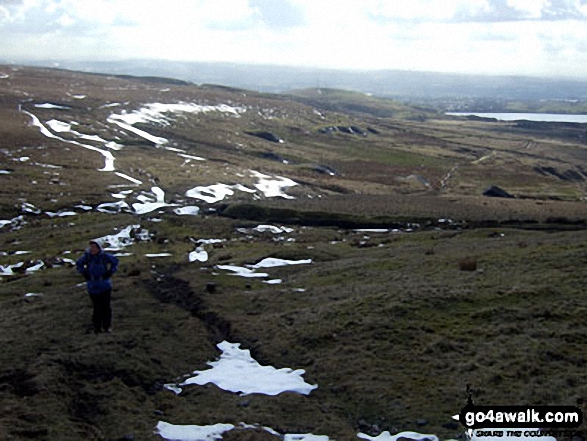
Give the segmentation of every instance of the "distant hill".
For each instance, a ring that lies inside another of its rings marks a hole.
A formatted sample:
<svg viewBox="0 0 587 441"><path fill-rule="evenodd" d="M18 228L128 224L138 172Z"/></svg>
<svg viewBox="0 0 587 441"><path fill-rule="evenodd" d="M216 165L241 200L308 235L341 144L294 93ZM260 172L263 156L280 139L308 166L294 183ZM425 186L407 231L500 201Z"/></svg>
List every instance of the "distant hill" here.
<svg viewBox="0 0 587 441"><path fill-rule="evenodd" d="M357 71L248 64L187 62L152 60L135 60L104 62L48 60L31 64L91 72L173 78L199 84L210 83L265 92L280 93L298 89L315 88L332 88L350 90L382 96L435 99L444 98L477 98L517 100L587 100L587 81L515 76L485 76L397 70Z"/></svg>

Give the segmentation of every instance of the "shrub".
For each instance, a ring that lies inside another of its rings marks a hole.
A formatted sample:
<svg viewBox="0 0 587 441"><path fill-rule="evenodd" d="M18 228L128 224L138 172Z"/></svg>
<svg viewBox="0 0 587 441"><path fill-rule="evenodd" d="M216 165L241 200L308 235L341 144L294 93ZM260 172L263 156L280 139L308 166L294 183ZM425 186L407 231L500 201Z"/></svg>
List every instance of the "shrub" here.
<svg viewBox="0 0 587 441"><path fill-rule="evenodd" d="M458 262L460 271L476 271L477 269L477 259L474 257L465 257L467 258L461 258Z"/></svg>

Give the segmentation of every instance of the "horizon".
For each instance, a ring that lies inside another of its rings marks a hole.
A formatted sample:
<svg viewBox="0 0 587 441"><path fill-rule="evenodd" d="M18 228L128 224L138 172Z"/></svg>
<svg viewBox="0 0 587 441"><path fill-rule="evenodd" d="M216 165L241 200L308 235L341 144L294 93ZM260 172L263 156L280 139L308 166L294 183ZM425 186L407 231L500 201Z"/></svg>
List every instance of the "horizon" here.
<svg viewBox="0 0 587 441"><path fill-rule="evenodd" d="M159 63L198 64L214 66L237 66L245 68L281 69L302 70L312 72L332 72L354 74L365 74L390 72L422 74L441 75L459 77L459 76L470 77L533 79L559 81L587 82L587 77L583 78L565 75L550 76L515 73L477 73L450 71L403 69L391 67L387 68L360 69L348 68L324 67L301 65L276 64L232 61L216 61L182 60L147 58L126 58L122 59L92 60L40 59L0 59L0 65L11 66L22 66L26 67L58 69L88 73L105 74L111 74L111 72L106 72L90 70L79 70L83 67L68 67L68 65L113 64L121 65L125 63ZM168 78L175 79L173 76Z"/></svg>

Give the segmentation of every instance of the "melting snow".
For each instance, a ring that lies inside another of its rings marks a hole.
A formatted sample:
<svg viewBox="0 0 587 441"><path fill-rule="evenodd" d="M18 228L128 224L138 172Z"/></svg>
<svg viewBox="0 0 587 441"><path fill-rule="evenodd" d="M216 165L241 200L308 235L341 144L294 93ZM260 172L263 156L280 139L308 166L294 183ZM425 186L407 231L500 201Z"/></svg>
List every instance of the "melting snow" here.
<svg viewBox="0 0 587 441"><path fill-rule="evenodd" d="M139 120L134 120L134 118L128 118L129 114L124 114L120 115L111 115L106 121L117 125L123 129L134 133L139 136L153 143L158 146L168 142L167 138L157 137L137 128L132 125L137 122L143 122ZM135 122L129 123L124 121L134 121ZM132 117L132 114L129 115Z"/></svg>
<svg viewBox="0 0 587 441"><path fill-rule="evenodd" d="M190 155L182 153L181 153L177 155L179 156L188 159L200 161L206 161L206 159L201 157Z"/></svg>
<svg viewBox="0 0 587 441"><path fill-rule="evenodd" d="M289 233L294 231L293 228L284 227L280 227L269 225L260 225L254 228L253 229L253 230L261 233L269 231L270 232L276 234L285 233Z"/></svg>
<svg viewBox="0 0 587 441"><path fill-rule="evenodd" d="M215 184L207 187L201 186L196 187L187 191L185 196L189 197L203 200L205 202L210 203L214 203L223 200L226 196L230 196L234 194L233 187L225 184Z"/></svg>
<svg viewBox="0 0 587 441"><path fill-rule="evenodd" d="M173 392L178 395L182 392L182 389L176 386L178 385L170 383L169 383L163 385L164 388Z"/></svg>
<svg viewBox="0 0 587 441"><path fill-rule="evenodd" d="M261 278L268 277L268 273L257 273L253 270L246 268L233 265L217 265L216 268L223 270L233 271L233 275L248 278Z"/></svg>
<svg viewBox="0 0 587 441"><path fill-rule="evenodd" d="M283 266L290 265L307 264L312 263L312 259L301 260L295 261L291 260L287 260L275 258L267 258L254 265L249 265L250 268L256 268L254 269L262 268L266 268Z"/></svg>
<svg viewBox="0 0 587 441"><path fill-rule="evenodd" d="M60 133L69 132L71 131L71 124L66 123L56 120L51 120L46 123L54 132Z"/></svg>
<svg viewBox="0 0 587 441"><path fill-rule="evenodd" d="M194 251L190 252L188 257L190 262L198 261L201 262L206 262L208 259L208 254L203 248L199 247L194 250Z"/></svg>
<svg viewBox="0 0 587 441"><path fill-rule="evenodd" d="M115 172L116 175L122 178L130 181L134 183L134 184L141 185L142 183L142 181L138 180L127 175L119 172Z"/></svg>
<svg viewBox="0 0 587 441"><path fill-rule="evenodd" d="M27 293L23 296L26 298L37 297L43 296L43 294L41 293L36 293L30 292L32 293Z"/></svg>
<svg viewBox="0 0 587 441"><path fill-rule="evenodd" d="M200 211L199 207L195 206L186 206L174 209L174 212L179 215L197 215Z"/></svg>
<svg viewBox="0 0 587 441"><path fill-rule="evenodd" d="M104 236L98 239L104 244L104 249L108 251L118 251L125 247L132 245L135 239L141 241L146 241L150 240L149 233L146 229L141 229L141 225L130 225L121 230L118 234Z"/></svg>
<svg viewBox="0 0 587 441"><path fill-rule="evenodd" d="M35 107L39 108L48 109L58 109L67 110L71 109L70 107L57 105L49 103L45 103L43 104L35 104Z"/></svg>
<svg viewBox="0 0 587 441"><path fill-rule="evenodd" d="M114 171L114 157L110 151L103 150L99 148L85 144L80 143L76 141L68 140L55 135L44 126L36 116L29 112L23 110L23 112L31 117L33 126L36 126L40 128L41 133L47 137L59 140L68 143L80 146L84 148L96 151L103 155L105 159L105 166L99 171ZM50 120L49 123L59 130L65 132L66 127L71 125L54 120ZM77 134L77 131L72 133Z"/></svg>
<svg viewBox="0 0 587 441"><path fill-rule="evenodd" d="M42 211L33 205L34 204L27 203L26 202L22 204L21 208L23 212L33 214L40 214L41 212Z"/></svg>
<svg viewBox="0 0 587 441"><path fill-rule="evenodd" d="M106 203L100 204L96 209L97 211L110 214L117 214L124 209L130 210L130 206L127 203L123 201L118 201L120 202Z"/></svg>
<svg viewBox="0 0 587 441"><path fill-rule="evenodd" d="M26 223L24 220L24 216L20 214L20 216L14 218L10 220L0 220L0 228L10 224L12 226L12 230L14 231L22 228Z"/></svg>
<svg viewBox="0 0 587 441"><path fill-rule="evenodd" d="M322 435L322 436L310 434L287 434L283 437L284 441L329 441L329 437L327 436Z"/></svg>
<svg viewBox="0 0 587 441"><path fill-rule="evenodd" d="M222 439L222 433L232 430L235 426L231 424L219 424L207 426L187 425L174 425L161 421L157 424L155 433L160 435L162 438L173 441L214 441Z"/></svg>
<svg viewBox="0 0 587 441"><path fill-rule="evenodd" d="M200 239L196 242L202 244L210 244L221 243L225 241L224 239Z"/></svg>
<svg viewBox="0 0 587 441"><path fill-rule="evenodd" d="M76 216L77 214L76 212L70 211L61 211L56 213L52 212L44 212L50 217L61 217Z"/></svg>
<svg viewBox="0 0 587 441"><path fill-rule="evenodd" d="M282 279L271 279L273 280L264 281L263 283L274 285L272 284L281 284L283 282Z"/></svg>
<svg viewBox="0 0 587 441"><path fill-rule="evenodd" d="M133 207L137 214L144 214L149 213L160 208L171 206L177 206L177 204L169 204L164 202L165 192L159 187L152 187L151 190L155 198L155 201L149 199L149 197L144 196L140 196L137 198L143 202L137 203L132 204L132 208Z"/></svg>
<svg viewBox="0 0 587 441"><path fill-rule="evenodd" d="M231 424L219 424L206 426L190 425L174 425L161 421L157 424L155 433L159 435L163 438L172 441L210 441L221 440L224 433L236 428ZM271 428L267 427L261 427L261 429L285 441L329 441L329 437L310 434L288 434L282 435ZM243 423L239 424L242 429L258 429L260 425L250 425Z"/></svg>
<svg viewBox="0 0 587 441"><path fill-rule="evenodd" d="M438 441L438 437L434 435L424 435L419 433L408 431L402 432L392 436L389 431L383 431L380 435L376 437L372 437L368 435L361 433L357 435L359 438L364 439L371 441L396 441L402 438L410 439L411 440L422 441L426 440L431 441Z"/></svg>
<svg viewBox="0 0 587 441"><path fill-rule="evenodd" d="M5 265L7 266L0 265L0 276L9 276L14 275L13 269L22 267L25 264L22 262L18 262L20 263L9 265Z"/></svg>
<svg viewBox="0 0 587 441"><path fill-rule="evenodd" d="M294 199L294 197L284 193L284 189L298 185L298 184L291 179L277 176L273 177L268 176L255 171L252 171L253 176L257 177L260 181L254 186L259 190L267 197L282 197L286 199Z"/></svg>
<svg viewBox="0 0 587 441"><path fill-rule="evenodd" d="M186 380L180 386L192 384L204 385L212 382L222 389L244 395L256 393L274 396L284 392L294 392L307 395L313 390L317 388L317 385L311 385L305 382L301 376L306 372L300 369L294 371L288 368L277 369L271 366L263 366L251 357L249 350L240 349L240 343L231 344L225 341L216 345L222 352L219 360L207 363L213 368L203 371L194 371L195 376Z"/></svg>
<svg viewBox="0 0 587 441"><path fill-rule="evenodd" d="M281 177L272 177L253 171L251 175L258 178L258 183L254 185L257 190L248 188L242 184L230 185L220 183L208 186L199 186L187 191L186 196L203 200L208 203L213 203L218 202L234 194L234 190L237 190L249 193L254 193L258 190L264 194L265 197L282 197L288 199L294 198L284 193L284 189L298 185L298 184L290 179Z"/></svg>
<svg viewBox="0 0 587 441"><path fill-rule="evenodd" d="M213 111L230 113L238 117L240 113L244 112L245 108L237 108L222 104L217 106L203 106L191 103L180 102L176 104L170 104L152 103L130 113L113 114L108 117L107 121L135 134L159 146L165 144L169 141L165 138L155 136L134 127L134 124L141 123L154 123L158 125L165 126L169 125L170 118L164 114L171 113L179 114L184 113L205 113Z"/></svg>
<svg viewBox="0 0 587 441"><path fill-rule="evenodd" d="M37 261L37 263L33 266L26 269L26 272L33 272L38 270L45 266L44 262L42 261Z"/></svg>

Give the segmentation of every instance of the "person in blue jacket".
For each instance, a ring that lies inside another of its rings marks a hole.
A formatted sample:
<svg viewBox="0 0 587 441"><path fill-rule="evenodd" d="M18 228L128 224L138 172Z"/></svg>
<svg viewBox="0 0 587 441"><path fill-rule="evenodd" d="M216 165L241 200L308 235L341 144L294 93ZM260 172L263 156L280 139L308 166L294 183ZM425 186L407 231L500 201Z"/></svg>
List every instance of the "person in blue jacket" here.
<svg viewBox="0 0 587 441"><path fill-rule="evenodd" d="M76 261L76 268L85 278L87 282L87 287L93 306L93 311L92 320L95 333L106 332L111 332L112 313L110 304L112 289L111 277L117 271L118 265L118 259L111 254L105 252L98 240L91 240L88 248L83 256Z"/></svg>

